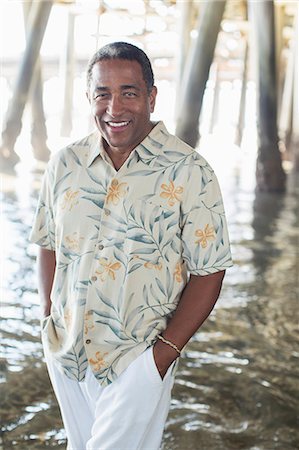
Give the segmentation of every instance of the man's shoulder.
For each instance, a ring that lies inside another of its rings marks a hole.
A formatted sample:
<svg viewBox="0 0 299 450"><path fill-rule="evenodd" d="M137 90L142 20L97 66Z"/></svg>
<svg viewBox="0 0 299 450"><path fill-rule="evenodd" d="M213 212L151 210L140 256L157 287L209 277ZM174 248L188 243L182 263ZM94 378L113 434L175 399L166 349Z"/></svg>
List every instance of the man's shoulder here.
<svg viewBox="0 0 299 450"><path fill-rule="evenodd" d="M166 144L167 149L179 152L183 155L190 155L194 153L196 151L192 147L180 139L180 138L173 134L169 133L168 138Z"/></svg>
<svg viewBox="0 0 299 450"><path fill-rule="evenodd" d="M178 159L184 158L192 164L202 167L211 168L211 167L207 161L198 151L199 150L192 147L183 141L175 135L169 133L167 141L164 147L164 153L167 154L172 155Z"/></svg>
<svg viewBox="0 0 299 450"><path fill-rule="evenodd" d="M164 165L170 164L171 165L179 163L185 161L186 165L186 160L194 154L194 149L179 138L173 134L169 133L166 128L163 130L164 134L164 141L162 145L161 151L159 155L159 160L161 160L161 164Z"/></svg>
<svg viewBox="0 0 299 450"><path fill-rule="evenodd" d="M81 166L85 163L88 156L90 147L94 141L95 134L94 132L69 144L65 146L56 152L52 155L49 161L48 166L53 169L58 167L62 165L66 168L69 167Z"/></svg>

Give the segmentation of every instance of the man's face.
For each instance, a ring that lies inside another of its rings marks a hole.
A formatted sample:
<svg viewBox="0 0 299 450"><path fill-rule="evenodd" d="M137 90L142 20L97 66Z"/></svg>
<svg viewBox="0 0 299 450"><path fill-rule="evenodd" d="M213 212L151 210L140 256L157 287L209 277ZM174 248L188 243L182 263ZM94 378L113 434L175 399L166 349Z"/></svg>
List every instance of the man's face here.
<svg viewBox="0 0 299 450"><path fill-rule="evenodd" d="M123 60L119 59L101 61L95 64L92 71L92 77L89 89L87 93L91 106L92 113L95 119L96 125L112 151L116 150L123 153L133 150L146 136L152 128L150 120L150 115L154 110L156 95L157 91L155 87L148 93L140 64L136 61Z"/></svg>

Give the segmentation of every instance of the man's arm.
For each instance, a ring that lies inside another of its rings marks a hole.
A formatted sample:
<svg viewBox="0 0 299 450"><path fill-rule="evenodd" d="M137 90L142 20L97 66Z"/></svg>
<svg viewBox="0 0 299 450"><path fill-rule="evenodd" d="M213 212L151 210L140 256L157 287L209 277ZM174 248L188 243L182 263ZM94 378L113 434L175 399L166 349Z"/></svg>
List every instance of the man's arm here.
<svg viewBox="0 0 299 450"><path fill-rule="evenodd" d="M38 289L40 300L41 309L42 317L46 317L50 314L51 302L50 296L53 282L56 264L55 255L55 251L45 249L39 246L37 257L37 271L38 285Z"/></svg>
<svg viewBox="0 0 299 450"><path fill-rule="evenodd" d="M204 276L195 276L191 275L190 279L183 292L177 308L162 336L176 345L180 349L182 349L209 315L213 308L219 296L225 271L221 271L216 273ZM168 345L158 340L154 345L154 356L156 364L162 378L163 378L167 370L170 365L179 354Z"/></svg>

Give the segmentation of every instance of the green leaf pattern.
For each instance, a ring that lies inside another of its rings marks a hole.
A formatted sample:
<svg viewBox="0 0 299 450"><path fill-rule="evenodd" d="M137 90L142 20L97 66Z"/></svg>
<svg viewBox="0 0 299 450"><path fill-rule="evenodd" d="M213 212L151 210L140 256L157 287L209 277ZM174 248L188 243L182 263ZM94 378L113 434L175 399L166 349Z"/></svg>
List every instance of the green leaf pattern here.
<svg viewBox="0 0 299 450"><path fill-rule="evenodd" d="M147 347L153 343L158 333L165 329L167 321L174 312L190 273L202 276L231 267L231 257L221 194L214 172L205 160L191 148L167 132L163 123L159 122L128 159L118 172L105 160L104 151L96 132L58 152L51 158L44 176L31 237L32 241L45 248L56 252L56 271L51 296L52 301L51 322L42 330L43 338L61 369L72 379L83 380L89 364L101 385L108 385Z"/></svg>

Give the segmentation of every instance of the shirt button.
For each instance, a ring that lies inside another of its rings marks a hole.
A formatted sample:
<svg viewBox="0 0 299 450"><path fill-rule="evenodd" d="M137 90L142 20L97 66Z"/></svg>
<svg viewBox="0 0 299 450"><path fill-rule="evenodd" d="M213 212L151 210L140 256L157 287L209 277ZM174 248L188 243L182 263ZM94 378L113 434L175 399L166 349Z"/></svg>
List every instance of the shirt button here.
<svg viewBox="0 0 299 450"><path fill-rule="evenodd" d="M99 250L103 250L104 249L104 245L100 244L99 243L99 247L98 245Z"/></svg>
<svg viewBox="0 0 299 450"><path fill-rule="evenodd" d="M104 213L107 217L108 216L111 214L110 210L106 209L104 209Z"/></svg>
<svg viewBox="0 0 299 450"><path fill-rule="evenodd" d="M92 276L91 279L94 283L97 279L97 277L96 276Z"/></svg>
<svg viewBox="0 0 299 450"><path fill-rule="evenodd" d="M88 338L85 342L87 343L85 344L90 344L91 342L90 338L89 340Z"/></svg>

